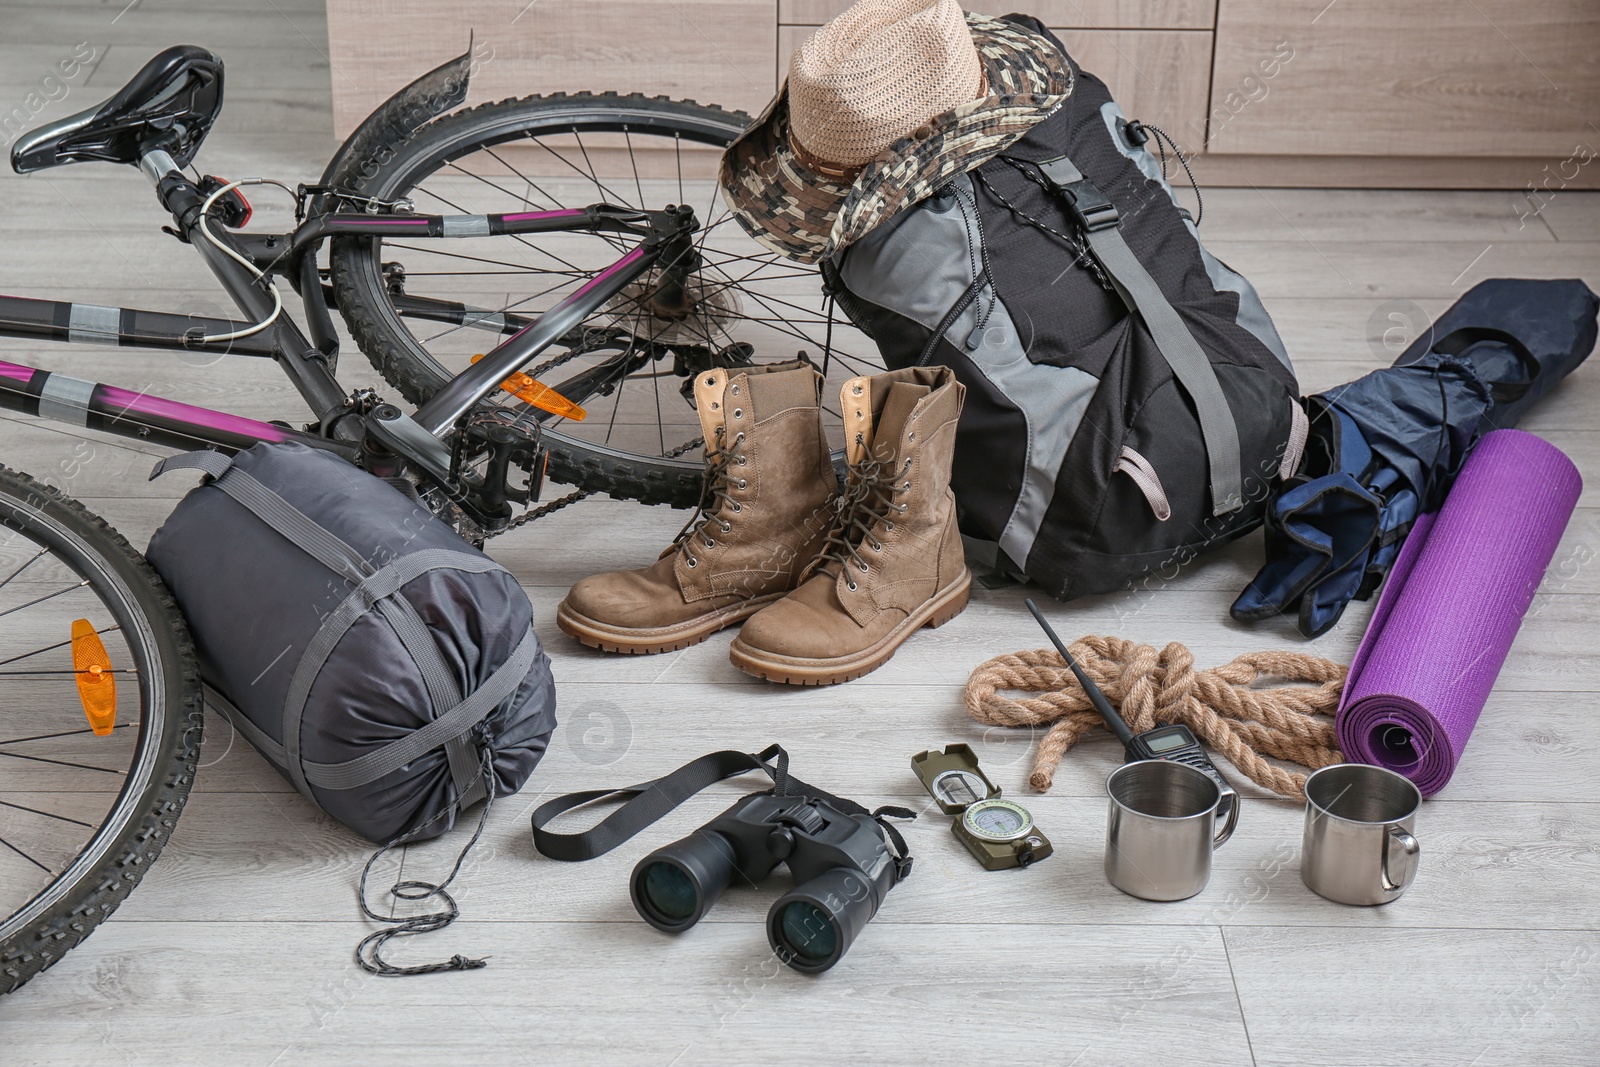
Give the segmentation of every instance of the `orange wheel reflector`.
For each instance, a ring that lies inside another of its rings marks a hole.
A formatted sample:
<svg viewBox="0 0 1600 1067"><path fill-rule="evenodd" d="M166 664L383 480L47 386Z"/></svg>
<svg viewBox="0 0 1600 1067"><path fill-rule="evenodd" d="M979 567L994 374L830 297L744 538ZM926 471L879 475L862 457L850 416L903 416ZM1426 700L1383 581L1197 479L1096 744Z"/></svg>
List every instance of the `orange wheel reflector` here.
<svg viewBox="0 0 1600 1067"><path fill-rule="evenodd" d="M556 415L575 421L583 421L586 417L586 410L567 399L553 389L522 372L516 372L500 384L502 389L529 404ZM475 363L483 358L483 353L473 355L471 362Z"/></svg>
<svg viewBox="0 0 1600 1067"><path fill-rule="evenodd" d="M73 622L71 630L71 643L76 682L80 699L92 732L99 737L112 734L116 717L116 687L110 657L93 624L84 618Z"/></svg>

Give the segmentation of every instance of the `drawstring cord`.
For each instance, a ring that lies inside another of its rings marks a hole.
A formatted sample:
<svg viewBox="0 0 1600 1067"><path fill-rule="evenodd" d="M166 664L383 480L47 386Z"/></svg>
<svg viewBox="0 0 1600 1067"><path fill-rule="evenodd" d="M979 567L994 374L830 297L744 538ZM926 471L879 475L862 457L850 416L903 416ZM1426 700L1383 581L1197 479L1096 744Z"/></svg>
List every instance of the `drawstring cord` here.
<svg viewBox="0 0 1600 1067"><path fill-rule="evenodd" d="M446 961L410 966L396 966L383 959L380 951L391 938L429 933L447 927L460 916L459 906L447 890L459 873L468 855L481 838L497 793L497 779L493 769L492 747L486 736L481 745L481 771L486 791L486 798L474 833L458 855L448 876L438 884L420 880L397 881L387 892L397 901L423 901L437 896L443 903L443 909L396 921L373 910L367 899L367 883L373 867L379 859L396 846L407 842L454 807L447 807L422 824L384 844L368 860L362 872L358 894L361 910L368 919L393 925L369 935L360 942L355 951L355 961L367 972L382 976L403 976L482 968L487 965L486 958L472 958L457 954Z"/></svg>
<svg viewBox="0 0 1600 1067"><path fill-rule="evenodd" d="M1187 175L1196 198L1197 206L1194 224L1198 229L1203 215L1203 201L1199 187L1185 156L1174 140L1163 129L1147 123L1137 121L1130 123L1130 127L1136 126L1155 135L1162 176L1165 181L1168 174L1168 167L1165 144L1169 146Z"/></svg>

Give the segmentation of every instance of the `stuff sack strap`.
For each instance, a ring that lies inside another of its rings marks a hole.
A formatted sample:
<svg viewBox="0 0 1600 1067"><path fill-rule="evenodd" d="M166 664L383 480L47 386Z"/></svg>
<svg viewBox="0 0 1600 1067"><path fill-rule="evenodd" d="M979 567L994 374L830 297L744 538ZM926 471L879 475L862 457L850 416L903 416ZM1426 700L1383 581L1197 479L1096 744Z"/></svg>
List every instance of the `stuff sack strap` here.
<svg viewBox="0 0 1600 1067"><path fill-rule="evenodd" d="M535 849L548 858L567 862L594 859L616 848L709 785L754 770L762 770L772 778L776 795L797 795L821 800L849 815L867 814L881 826L896 852L897 881L909 875L912 859L903 837L887 818L916 818L908 808L884 807L871 811L858 804L813 787L788 775L788 753L775 743L757 753L723 750L706 754L657 779L621 788L576 792L552 799L535 810L531 819ZM597 802L622 800L622 805L589 830L576 833L556 833L545 828L558 816L577 807Z"/></svg>
<svg viewBox="0 0 1600 1067"><path fill-rule="evenodd" d="M480 555L436 549L412 553L376 569L356 550L234 463L234 457L207 449L159 460L149 476L153 479L174 469L197 469L212 477L214 484L268 526L331 571L357 584L349 596L327 617L298 660L285 700L280 744L272 747L296 788L316 805L312 785L343 790L368 783L442 744L446 748L458 809L464 809L486 795L475 752L465 736L518 685L531 665L535 650L525 637L510 659L516 662L527 647L526 659L508 691L486 705L477 721L463 722L464 711L481 705L476 693L464 700L433 638L409 601L395 594L408 582L433 569L452 569L478 573L500 569L499 564ZM415 662L435 709L444 709L426 727L379 750L345 764L315 764L303 760L300 750L301 723L312 686L345 633L359 618L374 610L382 614ZM411 754L391 767L383 756L398 745ZM364 767L388 767L357 782L351 778L366 773L349 765L371 760ZM418 734L440 739L415 750ZM495 686L509 660L484 685Z"/></svg>
<svg viewBox="0 0 1600 1067"><path fill-rule="evenodd" d="M270 527L329 569L358 583L376 569L354 549L244 470L234 466L233 458L211 451L200 451L167 458L157 463L150 474L151 480L173 469L199 469L212 476L214 485L254 514Z"/></svg>
<svg viewBox="0 0 1600 1067"><path fill-rule="evenodd" d="M1131 312L1140 315L1164 358L1195 406L1207 455L1214 516L1228 513L1244 506L1238 429L1211 362L1153 278L1132 251L1119 231L1119 213L1110 200L1064 155L1035 165L1070 207L1092 252Z"/></svg>
<svg viewBox="0 0 1600 1067"><path fill-rule="evenodd" d="M419 729L380 748L351 760L335 764L325 764L305 761L303 765L307 781L320 788L349 789L368 784L389 774L431 751L463 736L480 723L503 701L517 690L535 661L540 647L531 627L505 662L480 686L458 704ZM472 769L473 781L482 782L475 764ZM459 806L467 807L472 802L463 798Z"/></svg>

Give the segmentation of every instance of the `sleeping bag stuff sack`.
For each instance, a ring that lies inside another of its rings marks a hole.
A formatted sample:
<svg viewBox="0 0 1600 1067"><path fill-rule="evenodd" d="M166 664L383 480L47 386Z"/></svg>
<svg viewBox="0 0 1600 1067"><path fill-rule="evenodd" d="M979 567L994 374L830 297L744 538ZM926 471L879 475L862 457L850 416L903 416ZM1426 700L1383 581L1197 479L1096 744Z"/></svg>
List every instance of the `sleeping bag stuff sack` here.
<svg viewBox="0 0 1600 1067"><path fill-rule="evenodd" d="M412 496L334 455L298 443L260 444L232 457L211 450L173 457L158 463L151 477L173 469L195 468L210 476L186 496L152 539L146 556L175 595L194 635L208 701L316 807L372 841L421 840L447 832L460 812L485 796L491 769L497 796L518 791L542 756L554 726L554 686L549 663L533 630L531 602L505 568L472 547Z"/></svg>
<svg viewBox="0 0 1600 1067"><path fill-rule="evenodd" d="M875 341L887 366L948 365L968 390L957 434L952 484L971 557L1004 573L1026 576L1060 599L1114 591L1151 574L1169 578L1198 554L1258 526L1268 494L1298 463L1307 425L1288 355L1253 286L1201 245L1194 222L1179 206L1150 143L1154 129L1126 119L1103 82L1071 62L1062 43L1033 18L1006 16L1060 50L1073 71L1073 87L1058 109L998 155L953 179L821 264L830 290L853 322Z"/></svg>

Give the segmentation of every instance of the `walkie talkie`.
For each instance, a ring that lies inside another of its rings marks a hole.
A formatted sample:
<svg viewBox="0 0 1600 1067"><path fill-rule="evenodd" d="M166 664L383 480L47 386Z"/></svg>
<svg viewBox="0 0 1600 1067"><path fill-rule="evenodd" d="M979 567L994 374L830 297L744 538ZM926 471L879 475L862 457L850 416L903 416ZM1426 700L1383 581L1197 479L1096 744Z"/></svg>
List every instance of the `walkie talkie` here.
<svg viewBox="0 0 1600 1067"><path fill-rule="evenodd" d="M1221 795L1216 816L1223 819L1238 799L1238 793L1209 759L1199 740L1186 725L1172 723L1135 735L1095 683L1084 673L1030 597L1025 603L1080 684L1089 700L1124 747L1125 762L1148 760L1168 760L1186 764L1205 773L1217 783Z"/></svg>

